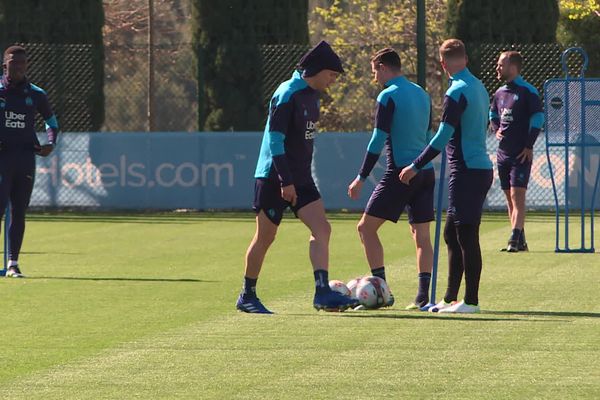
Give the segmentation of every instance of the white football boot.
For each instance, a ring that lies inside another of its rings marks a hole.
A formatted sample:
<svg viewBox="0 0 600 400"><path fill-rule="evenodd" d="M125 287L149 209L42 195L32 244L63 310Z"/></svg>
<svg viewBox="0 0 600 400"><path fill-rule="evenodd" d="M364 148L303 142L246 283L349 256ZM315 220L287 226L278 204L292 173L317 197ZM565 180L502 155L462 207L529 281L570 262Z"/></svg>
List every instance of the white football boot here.
<svg viewBox="0 0 600 400"><path fill-rule="evenodd" d="M479 305L472 305L466 304L463 300L449 307L440 310L437 312L444 313L479 313L480 309Z"/></svg>
<svg viewBox="0 0 600 400"><path fill-rule="evenodd" d="M448 303L446 302L442 299L441 301L428 309L429 312L440 312L440 311L448 308L456 304L456 301L455 301Z"/></svg>

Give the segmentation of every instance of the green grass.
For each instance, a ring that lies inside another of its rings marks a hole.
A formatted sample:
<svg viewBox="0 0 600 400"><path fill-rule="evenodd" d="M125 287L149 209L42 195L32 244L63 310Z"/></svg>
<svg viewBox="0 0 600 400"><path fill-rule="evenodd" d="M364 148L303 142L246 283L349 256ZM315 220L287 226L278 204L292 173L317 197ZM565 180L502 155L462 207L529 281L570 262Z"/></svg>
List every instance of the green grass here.
<svg viewBox="0 0 600 400"><path fill-rule="evenodd" d="M0 279L0 292L4 304L0 325L4 341L0 355L0 399L383 399L599 399L600 395L600 308L598 300L600 257L596 254L554 254L554 221L551 215L531 215L526 229L531 253L508 254L497 251L504 245L509 231L504 214L488 214L482 223L481 235L484 263L480 296L483 313L471 316L446 316L401 310L412 300L416 287L415 256L406 221L384 225L381 232L386 251L388 280L398 302L393 309L363 312L319 313L311 308L313 284L307 253L307 230L288 215L266 260L258 289L262 300L278 314L269 317L236 313L233 305L242 282L244 253L255 228L249 214L125 215L30 215L21 261L27 280ZM330 278L347 280L367 271L355 227L359 215L334 215ZM440 260L439 296L444 292L447 268L444 248Z"/></svg>

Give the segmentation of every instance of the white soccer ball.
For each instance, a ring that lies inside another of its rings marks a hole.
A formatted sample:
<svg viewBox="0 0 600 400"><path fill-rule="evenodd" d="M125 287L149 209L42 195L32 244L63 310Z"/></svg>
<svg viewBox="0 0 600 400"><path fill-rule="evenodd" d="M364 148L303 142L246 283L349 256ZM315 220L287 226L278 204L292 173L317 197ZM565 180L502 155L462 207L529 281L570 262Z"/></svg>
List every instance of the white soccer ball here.
<svg viewBox="0 0 600 400"><path fill-rule="evenodd" d="M386 282L381 278L373 276L369 276L361 279L356 288L356 295L361 305L369 309L376 309L381 307L388 303L390 299L390 291Z"/></svg>
<svg viewBox="0 0 600 400"><path fill-rule="evenodd" d="M340 293L349 297L351 293L349 289L344 282L343 282L339 280L329 280L329 285L332 290Z"/></svg>
<svg viewBox="0 0 600 400"><path fill-rule="evenodd" d="M350 295L351 297L356 299L357 298L356 291L358 284L363 277L358 277L351 280L347 283L347 286L350 291L351 294Z"/></svg>

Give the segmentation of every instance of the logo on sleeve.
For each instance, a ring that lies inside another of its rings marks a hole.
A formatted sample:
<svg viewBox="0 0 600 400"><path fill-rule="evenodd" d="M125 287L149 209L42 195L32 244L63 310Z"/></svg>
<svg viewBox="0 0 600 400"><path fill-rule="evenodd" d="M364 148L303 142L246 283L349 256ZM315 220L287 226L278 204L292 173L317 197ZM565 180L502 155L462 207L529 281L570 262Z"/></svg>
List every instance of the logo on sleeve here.
<svg viewBox="0 0 600 400"><path fill-rule="evenodd" d="M14 113L16 112L10 111L5 111L5 127L9 128L24 129L26 125L24 121L25 121L26 114Z"/></svg>

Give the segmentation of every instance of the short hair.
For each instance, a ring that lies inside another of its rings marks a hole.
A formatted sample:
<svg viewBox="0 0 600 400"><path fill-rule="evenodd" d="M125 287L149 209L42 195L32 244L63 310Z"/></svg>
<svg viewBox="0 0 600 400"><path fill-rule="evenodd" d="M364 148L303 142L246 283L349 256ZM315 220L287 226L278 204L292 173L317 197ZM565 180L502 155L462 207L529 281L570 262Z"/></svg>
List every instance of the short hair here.
<svg viewBox="0 0 600 400"><path fill-rule="evenodd" d="M461 40L457 39L446 39L442 44L439 49L439 54L441 58L446 59L454 59L464 57L466 57L466 49L464 44Z"/></svg>
<svg viewBox="0 0 600 400"><path fill-rule="evenodd" d="M378 51L371 57L371 62L375 64L382 64L395 70L401 70L401 62L400 58L398 54L394 49L390 48L385 48Z"/></svg>
<svg viewBox="0 0 600 400"><path fill-rule="evenodd" d="M24 54L26 55L27 53L24 47L17 45L12 45L5 50L3 54L3 59L6 59L6 56L12 54L12 55L19 54Z"/></svg>
<svg viewBox="0 0 600 400"><path fill-rule="evenodd" d="M523 64L523 58L521 54L517 51L504 51L506 52L502 52L500 56L504 56L508 60L509 64L516 66L518 71L520 72Z"/></svg>

